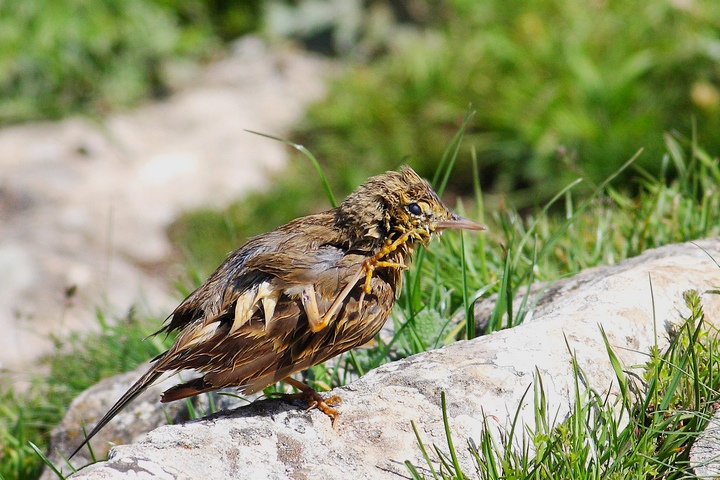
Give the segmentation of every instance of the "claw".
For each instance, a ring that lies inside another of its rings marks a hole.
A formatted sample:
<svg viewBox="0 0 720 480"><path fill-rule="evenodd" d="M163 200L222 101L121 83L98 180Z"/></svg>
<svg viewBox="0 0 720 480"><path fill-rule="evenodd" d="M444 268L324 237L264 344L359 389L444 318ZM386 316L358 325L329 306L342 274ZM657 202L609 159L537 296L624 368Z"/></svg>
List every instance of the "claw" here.
<svg viewBox="0 0 720 480"><path fill-rule="evenodd" d="M365 294L371 293L371 283L373 274L376 268L387 268L408 269L407 265L400 263L388 261L382 261L383 258L396 250L411 239L421 239L422 235L427 235L429 238L429 233L421 228L411 230L404 233L394 241L388 239L380 251L371 258L367 260L363 263L362 271L366 274L361 302Z"/></svg>
<svg viewBox="0 0 720 480"><path fill-rule="evenodd" d="M342 403L342 399L338 395L333 395L325 399L316 391L311 387L295 379L289 377L282 380L297 389L299 393L288 394L276 392L270 396L277 396L289 401L296 400L303 400L308 403L308 407L305 411L309 411L316 408L328 416L331 420L333 429L336 426L340 411L334 407L338 406Z"/></svg>

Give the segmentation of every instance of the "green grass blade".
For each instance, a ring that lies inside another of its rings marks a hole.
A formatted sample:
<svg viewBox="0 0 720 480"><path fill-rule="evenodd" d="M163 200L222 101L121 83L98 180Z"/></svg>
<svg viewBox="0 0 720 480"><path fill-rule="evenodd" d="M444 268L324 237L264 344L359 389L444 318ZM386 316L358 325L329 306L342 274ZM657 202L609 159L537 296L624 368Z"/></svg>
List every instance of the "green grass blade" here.
<svg viewBox="0 0 720 480"><path fill-rule="evenodd" d="M475 322L473 308L473 303L470 302L470 294L468 286L467 271L467 261L465 253L465 248L464 233L459 231L461 246L461 267L462 289L463 304L465 313L466 329L466 338L471 339L475 338Z"/></svg>
<svg viewBox="0 0 720 480"><path fill-rule="evenodd" d="M477 154L474 145L471 148L472 169L473 177L473 187L476 213L478 222L485 225L483 196L479 178L479 171ZM477 249L478 254L477 259L480 265L480 273L482 278L488 278L488 261L485 247L486 241L486 235L476 235L478 248Z"/></svg>
<svg viewBox="0 0 720 480"><path fill-rule="evenodd" d="M448 414L447 410L446 395L445 391L441 391L441 406L443 418L443 423L448 447L451 457L455 473L457 478L461 479L465 478L462 472L452 438L452 433L450 429Z"/></svg>
<svg viewBox="0 0 720 480"><path fill-rule="evenodd" d="M510 317L512 310L512 302L513 294L511 286L512 266L511 252L507 248L504 264L501 284L496 303L489 319L486 333L500 330L504 328L503 321L503 316L507 311L508 317L508 324L512 321Z"/></svg>
<svg viewBox="0 0 720 480"><path fill-rule="evenodd" d="M338 206L334 195L328 181L320 164L316 158L307 148L300 144L299 144L267 134L262 133L250 130L244 130L250 133L271 139L281 142L296 149L306 156L309 159L316 169L320 177L327 196L333 208Z"/></svg>
<svg viewBox="0 0 720 480"><path fill-rule="evenodd" d="M464 120L460 127L453 137L447 148L444 151L431 183L439 195L443 193L448 181L450 173L457 157L463 136L468 124L476 112L469 105ZM442 174L443 180L438 184L439 179Z"/></svg>
<svg viewBox="0 0 720 480"><path fill-rule="evenodd" d="M621 392L623 402L629 402L631 398L630 395L630 390L628 380L617 356L610 345L607 335L603 327L600 325L600 332L612 367L619 385Z"/></svg>
<svg viewBox="0 0 720 480"><path fill-rule="evenodd" d="M419 473L411 462L406 460L404 464L410 473L412 479L415 480L423 480L423 478Z"/></svg>
<svg viewBox="0 0 720 480"><path fill-rule="evenodd" d="M429 455L421 438L414 421L411 421L411 425L416 439L419 447L424 458L432 474L434 479L438 480L438 476L435 470ZM407 464L410 462L406 462L406 466Z"/></svg>
<svg viewBox="0 0 720 480"><path fill-rule="evenodd" d="M596 190L575 210L575 215L585 211L592 203L606 188L612 181L635 162L642 152L642 148L618 169L600 184ZM543 259L550 249L554 247L557 241L565 232L573 222L575 217L567 220L560 225L547 240L541 249L538 258ZM521 277L519 284L523 282L530 274L530 269L527 269ZM577 183L576 181L553 198L557 198Z"/></svg>
<svg viewBox="0 0 720 480"><path fill-rule="evenodd" d="M61 479L65 479L66 478L55 466L36 444L29 440L29 444L31 448L40 458L47 467ZM76 471L73 467L72 471L75 472Z"/></svg>

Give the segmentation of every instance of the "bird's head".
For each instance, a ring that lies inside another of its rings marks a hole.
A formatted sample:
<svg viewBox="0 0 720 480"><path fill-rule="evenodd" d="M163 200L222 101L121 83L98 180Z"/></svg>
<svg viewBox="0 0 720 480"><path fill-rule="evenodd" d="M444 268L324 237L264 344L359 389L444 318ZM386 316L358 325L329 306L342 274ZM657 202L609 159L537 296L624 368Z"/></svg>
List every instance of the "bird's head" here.
<svg viewBox="0 0 720 480"><path fill-rule="evenodd" d="M388 239L392 240L410 231L410 245L416 241L427 244L434 234L448 228L480 230L486 230L486 227L452 213L442 202L426 180L421 178L412 168L404 166L398 172L392 171L371 178L352 193L346 199L338 208L336 219L357 242L373 247L381 245Z"/></svg>

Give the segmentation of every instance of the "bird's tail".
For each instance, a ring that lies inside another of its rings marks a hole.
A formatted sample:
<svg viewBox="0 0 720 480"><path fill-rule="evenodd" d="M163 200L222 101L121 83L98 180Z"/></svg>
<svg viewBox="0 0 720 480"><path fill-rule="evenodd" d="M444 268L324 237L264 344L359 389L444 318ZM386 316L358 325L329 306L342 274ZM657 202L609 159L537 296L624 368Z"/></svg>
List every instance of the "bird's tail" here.
<svg viewBox="0 0 720 480"><path fill-rule="evenodd" d="M164 372L158 370L156 365L143 375L137 382L132 385L103 417L67 459L71 459L81 449L105 426L127 405L158 379Z"/></svg>

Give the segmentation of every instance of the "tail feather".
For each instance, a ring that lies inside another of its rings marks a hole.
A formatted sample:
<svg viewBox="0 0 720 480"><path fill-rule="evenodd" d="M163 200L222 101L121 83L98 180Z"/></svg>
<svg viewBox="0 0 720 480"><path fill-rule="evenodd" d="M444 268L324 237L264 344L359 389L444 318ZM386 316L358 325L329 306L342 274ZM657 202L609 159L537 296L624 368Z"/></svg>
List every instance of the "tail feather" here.
<svg viewBox="0 0 720 480"><path fill-rule="evenodd" d="M136 383L132 385L103 417L68 458L69 460L74 456L105 426L129 403L144 391L164 373L153 368L142 376Z"/></svg>
<svg viewBox="0 0 720 480"><path fill-rule="evenodd" d="M205 382L204 378L200 377L172 387L162 393L161 402L165 403L186 398L192 396L217 389L218 387Z"/></svg>

